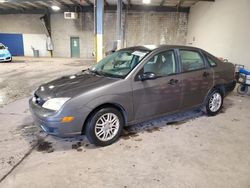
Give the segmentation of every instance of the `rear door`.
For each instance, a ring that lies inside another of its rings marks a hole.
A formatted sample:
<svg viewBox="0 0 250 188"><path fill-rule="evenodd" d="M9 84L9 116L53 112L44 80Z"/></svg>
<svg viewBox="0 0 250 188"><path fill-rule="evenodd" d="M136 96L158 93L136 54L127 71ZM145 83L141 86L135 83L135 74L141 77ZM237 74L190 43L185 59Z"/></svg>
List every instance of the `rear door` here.
<svg viewBox="0 0 250 188"><path fill-rule="evenodd" d="M134 112L134 116L135 120L145 119L163 114L177 111L179 109L181 96L180 79L178 73L177 61L174 49L160 52L153 56L145 63L143 67L139 72L135 79L132 83L133 94ZM152 72L159 77L153 80L149 80L141 81L137 79L140 74L146 73L147 72Z"/></svg>
<svg viewBox="0 0 250 188"><path fill-rule="evenodd" d="M194 107L199 105L202 104L209 90L212 88L213 84L213 72L212 67L208 66L202 53L198 50L180 49L179 52L179 57L181 70L182 82L181 86L182 90L182 100L181 109L186 109Z"/></svg>

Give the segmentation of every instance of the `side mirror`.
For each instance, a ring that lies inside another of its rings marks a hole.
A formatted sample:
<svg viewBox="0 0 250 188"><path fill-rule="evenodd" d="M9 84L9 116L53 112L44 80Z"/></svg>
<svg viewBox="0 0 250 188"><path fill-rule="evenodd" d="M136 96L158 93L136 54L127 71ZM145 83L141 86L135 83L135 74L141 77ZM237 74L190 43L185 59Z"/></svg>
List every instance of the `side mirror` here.
<svg viewBox="0 0 250 188"><path fill-rule="evenodd" d="M8 50L8 47L6 45L5 48L6 49Z"/></svg>
<svg viewBox="0 0 250 188"><path fill-rule="evenodd" d="M152 72L145 72L147 73L143 73L142 75L139 75L139 80L143 81L148 80L153 80L157 78L156 74Z"/></svg>

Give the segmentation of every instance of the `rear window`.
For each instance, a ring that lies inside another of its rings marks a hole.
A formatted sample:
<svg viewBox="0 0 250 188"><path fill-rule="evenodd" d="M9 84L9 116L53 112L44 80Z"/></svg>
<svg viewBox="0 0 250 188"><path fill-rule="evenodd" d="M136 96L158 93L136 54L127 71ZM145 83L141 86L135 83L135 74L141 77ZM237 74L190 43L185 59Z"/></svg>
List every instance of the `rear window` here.
<svg viewBox="0 0 250 188"><path fill-rule="evenodd" d="M180 50L180 51L181 64L182 72L185 72L197 70L204 68L204 62L202 57L199 52L186 50Z"/></svg>

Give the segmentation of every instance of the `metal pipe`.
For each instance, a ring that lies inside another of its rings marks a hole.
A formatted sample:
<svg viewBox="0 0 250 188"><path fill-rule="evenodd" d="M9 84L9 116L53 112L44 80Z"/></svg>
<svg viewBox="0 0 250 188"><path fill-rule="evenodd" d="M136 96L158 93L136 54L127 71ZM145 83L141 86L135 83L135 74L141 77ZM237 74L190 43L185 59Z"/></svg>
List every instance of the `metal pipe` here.
<svg viewBox="0 0 250 188"><path fill-rule="evenodd" d="M116 25L117 35L117 48L118 50L122 48L122 0L117 0L117 18L116 22L117 21Z"/></svg>

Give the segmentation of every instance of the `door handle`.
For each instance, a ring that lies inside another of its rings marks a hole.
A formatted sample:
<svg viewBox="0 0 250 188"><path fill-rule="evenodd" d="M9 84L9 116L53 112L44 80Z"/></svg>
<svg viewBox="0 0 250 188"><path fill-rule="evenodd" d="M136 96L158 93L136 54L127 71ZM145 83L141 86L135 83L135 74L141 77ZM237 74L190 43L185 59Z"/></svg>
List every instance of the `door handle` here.
<svg viewBox="0 0 250 188"><path fill-rule="evenodd" d="M208 72L204 72L203 75L203 77L208 77L209 75L209 73Z"/></svg>
<svg viewBox="0 0 250 188"><path fill-rule="evenodd" d="M169 80L168 84L173 85L177 84L178 82L178 80L174 79L170 79L170 82Z"/></svg>

